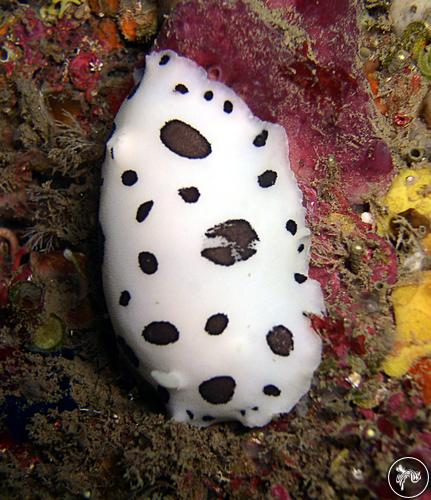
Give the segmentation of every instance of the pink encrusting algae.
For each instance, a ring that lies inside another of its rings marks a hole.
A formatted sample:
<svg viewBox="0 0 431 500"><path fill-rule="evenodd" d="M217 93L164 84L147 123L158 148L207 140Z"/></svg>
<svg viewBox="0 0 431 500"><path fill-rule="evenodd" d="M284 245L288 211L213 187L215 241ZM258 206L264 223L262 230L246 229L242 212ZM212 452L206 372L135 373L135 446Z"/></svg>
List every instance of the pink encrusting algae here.
<svg viewBox="0 0 431 500"><path fill-rule="evenodd" d="M158 37L155 49L171 49L192 59L208 71L209 75L231 87L244 99L255 114L262 119L279 123L285 127L289 140L291 165L300 182L314 182L325 179L327 175L326 163L330 155L340 166L340 183L348 200L359 201L373 186L387 187L392 171L392 162L388 147L373 131L370 121L372 111L361 72L356 65L358 28L356 3L345 0L302 1L294 0L271 2L257 12L257 2L241 1L230 3L211 0L205 2L187 1L179 5Z"/></svg>

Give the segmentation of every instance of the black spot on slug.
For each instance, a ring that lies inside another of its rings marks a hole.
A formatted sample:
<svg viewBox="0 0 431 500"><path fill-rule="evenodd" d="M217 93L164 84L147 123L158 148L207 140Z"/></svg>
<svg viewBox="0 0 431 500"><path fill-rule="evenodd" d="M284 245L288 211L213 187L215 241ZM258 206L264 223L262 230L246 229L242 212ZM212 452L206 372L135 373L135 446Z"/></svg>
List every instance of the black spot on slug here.
<svg viewBox="0 0 431 500"><path fill-rule="evenodd" d="M215 264L227 266L231 266L237 262L247 260L256 253L255 245L259 240L258 236L248 221L240 219L238 220L228 220L211 228L206 231L205 236L210 239L221 239L222 241L218 246L208 247L201 251L201 255Z"/></svg>
<svg viewBox="0 0 431 500"><path fill-rule="evenodd" d="M125 290L123 291L122 291L120 296L119 303L120 305L125 307L126 306L129 304L131 297L130 293L126 290Z"/></svg>
<svg viewBox="0 0 431 500"><path fill-rule="evenodd" d="M202 159L208 156L211 152L211 145L205 137L197 130L181 120L174 119L174 120L169 121L160 129L160 138L163 144L171 151L179 156L191 159Z"/></svg>
<svg viewBox="0 0 431 500"><path fill-rule="evenodd" d="M127 100L129 100L133 98L133 97L136 93L139 88L141 81L135 85L127 97Z"/></svg>
<svg viewBox="0 0 431 500"><path fill-rule="evenodd" d="M289 219L286 223L286 230L292 234L293 235L295 235L297 231L297 225L295 221L291 219Z"/></svg>
<svg viewBox="0 0 431 500"><path fill-rule="evenodd" d="M136 216L136 220L140 223L144 221L146 219L150 212L153 206L154 202L152 200L145 202L140 205L137 210Z"/></svg>
<svg viewBox="0 0 431 500"><path fill-rule="evenodd" d="M131 186L135 184L137 182L138 178L137 173L133 170L128 170L124 171L121 177L122 181L122 183L126 186Z"/></svg>
<svg viewBox="0 0 431 500"><path fill-rule="evenodd" d="M265 188L271 187L271 186L275 184L277 177L277 173L271 170L267 170L258 176L258 183L260 187Z"/></svg>
<svg viewBox="0 0 431 500"><path fill-rule="evenodd" d="M214 421L215 419L215 417L208 415L204 415L202 418L203 421L207 422Z"/></svg>
<svg viewBox="0 0 431 500"><path fill-rule="evenodd" d="M166 65L169 61L170 60L170 56L166 54L165 54L160 58L159 65L163 66L161 65Z"/></svg>
<svg viewBox="0 0 431 500"><path fill-rule="evenodd" d="M175 87L175 91L181 94L185 94L189 92L188 88L183 84L177 84Z"/></svg>
<svg viewBox="0 0 431 500"><path fill-rule="evenodd" d="M107 143L110 140L114 134L116 130L116 124L117 123L113 122L111 129L106 140Z"/></svg>
<svg viewBox="0 0 431 500"><path fill-rule="evenodd" d="M254 140L253 141L253 145L257 147L261 147L265 146L268 136L268 131L266 130L262 130L262 132L256 136Z"/></svg>
<svg viewBox="0 0 431 500"><path fill-rule="evenodd" d="M187 203L193 203L197 202L200 196L200 194L199 190L195 187L188 187L186 188L179 188L178 192L181 198Z"/></svg>
<svg viewBox="0 0 431 500"><path fill-rule="evenodd" d="M281 394L281 390L277 387L274 385L266 385L263 389L264 394L270 396L278 396Z"/></svg>
<svg viewBox="0 0 431 500"><path fill-rule="evenodd" d="M158 262L156 258L152 253L148 252L140 252L138 258L139 266L144 273L149 275L153 274L157 271L158 267Z"/></svg>
<svg viewBox="0 0 431 500"><path fill-rule="evenodd" d="M152 344L156 345L163 346L176 342L179 338L179 332L176 327L172 324L168 322L164 321L160 321L156 322L153 322L147 325L143 331L142 335L146 341Z"/></svg>
<svg viewBox="0 0 431 500"><path fill-rule="evenodd" d="M98 239L100 252L100 256L101 264L103 264L105 251L105 241L106 239L100 224L98 224Z"/></svg>
<svg viewBox="0 0 431 500"><path fill-rule="evenodd" d="M300 284L304 283L308 278L304 275L300 273L295 273L294 276L295 281Z"/></svg>
<svg viewBox="0 0 431 500"><path fill-rule="evenodd" d="M289 329L282 325L277 326L273 327L266 337L267 342L270 348L273 353L282 356L288 356L293 349L294 345L293 340L293 335Z"/></svg>
<svg viewBox="0 0 431 500"><path fill-rule="evenodd" d="M227 100L224 103L223 107L223 111L228 114L230 114L233 110L233 105L231 101Z"/></svg>
<svg viewBox="0 0 431 500"><path fill-rule="evenodd" d="M229 376L218 376L202 382L199 386L199 392L204 400L212 404L224 404L228 402L232 399L235 390L236 384L235 380Z"/></svg>
<svg viewBox="0 0 431 500"><path fill-rule="evenodd" d="M209 90L204 93L204 99L208 101L212 100L213 99L213 95L214 95L212 91Z"/></svg>
<svg viewBox="0 0 431 500"><path fill-rule="evenodd" d="M219 335L225 330L227 326L229 321L227 315L222 313L217 313L208 318L205 327L205 331L211 335Z"/></svg>

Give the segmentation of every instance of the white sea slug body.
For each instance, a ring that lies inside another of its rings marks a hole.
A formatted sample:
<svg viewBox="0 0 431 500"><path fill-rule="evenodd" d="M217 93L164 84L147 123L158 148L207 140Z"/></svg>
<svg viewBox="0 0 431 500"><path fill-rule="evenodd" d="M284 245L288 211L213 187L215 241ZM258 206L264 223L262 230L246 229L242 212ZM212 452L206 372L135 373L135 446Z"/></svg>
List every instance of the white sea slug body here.
<svg viewBox="0 0 431 500"><path fill-rule="evenodd" d="M100 218L104 239L103 281L108 306L120 348L143 377L161 392L173 419L203 426L223 420L238 420L248 426L263 426L277 414L289 411L309 389L312 375L321 359L321 342L304 313L322 313L324 306L319 284L307 277L310 233L305 226L302 196L288 162L287 140L283 127L256 119L241 98L223 84L209 80L205 71L193 62L170 51L147 55L145 75L137 89L123 105L115 120L114 132L107 145L107 158L103 167Z"/></svg>

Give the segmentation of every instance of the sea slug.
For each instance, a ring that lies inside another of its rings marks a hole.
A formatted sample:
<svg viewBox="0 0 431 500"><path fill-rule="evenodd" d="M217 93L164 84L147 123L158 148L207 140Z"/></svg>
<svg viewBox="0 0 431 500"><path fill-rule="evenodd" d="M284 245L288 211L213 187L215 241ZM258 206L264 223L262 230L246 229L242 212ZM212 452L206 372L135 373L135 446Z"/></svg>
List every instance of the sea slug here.
<svg viewBox="0 0 431 500"><path fill-rule="evenodd" d="M119 346L131 363L145 379L159 390L173 419L201 426L227 420L237 420L248 426L263 426L280 413L288 412L309 389L311 378L321 359L321 340L312 329L306 313L324 314L324 306L320 285L308 277L310 232L306 226L301 193L289 165L287 136L282 126L257 119L239 96L226 85L209 79L206 72L192 61L167 50L147 55L144 77L122 106L115 120L113 133L107 144L107 156L103 167L100 218L104 239L103 277L105 294Z"/></svg>

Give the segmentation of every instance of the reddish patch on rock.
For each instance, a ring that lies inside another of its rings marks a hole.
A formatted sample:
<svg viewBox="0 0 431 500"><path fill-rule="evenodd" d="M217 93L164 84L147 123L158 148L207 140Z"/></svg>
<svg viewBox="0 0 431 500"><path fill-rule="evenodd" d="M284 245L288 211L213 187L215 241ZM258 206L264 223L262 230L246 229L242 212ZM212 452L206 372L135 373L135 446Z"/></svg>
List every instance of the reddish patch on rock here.
<svg viewBox="0 0 431 500"><path fill-rule="evenodd" d="M6 432L2 432L0 435L0 448L2 452L7 451L13 455L19 466L22 470L27 472L32 470L37 464L41 462L40 457L35 454L32 449L31 445L16 443L12 436Z"/></svg>
<svg viewBox="0 0 431 500"><path fill-rule="evenodd" d="M100 77L101 60L92 52L82 52L71 60L69 66L69 74L72 84L79 90L85 90L86 94L87 100L91 100L91 92L95 87Z"/></svg>
<svg viewBox="0 0 431 500"><path fill-rule="evenodd" d="M393 438L395 433L395 428L388 418L382 416L377 419L377 426L380 432L385 435L391 438Z"/></svg>
<svg viewBox="0 0 431 500"><path fill-rule="evenodd" d="M393 119L393 121L396 126L403 127L407 126L412 120L412 118L402 114L396 114Z"/></svg>
<svg viewBox="0 0 431 500"><path fill-rule="evenodd" d="M422 393L423 400L425 404L431 404L431 359L425 358L418 361L410 370L410 372L413 376Z"/></svg>
<svg viewBox="0 0 431 500"><path fill-rule="evenodd" d="M290 497L288 491L280 484L276 484L271 487L271 493L272 497L276 500L290 500Z"/></svg>
<svg viewBox="0 0 431 500"><path fill-rule="evenodd" d="M369 119L369 99L364 89L364 79L354 66L357 48L357 6L347 0L325 0L308 2L301 0L269 1L265 20L243 1L228 3L218 0L210 0L206 2L190 1L179 5L165 26L156 43L156 49L171 49L194 60L209 71L211 75L234 89L260 118L282 124L289 138L291 166L300 180L309 181L326 177L325 166L320 160L333 155L340 166L343 189L349 200L357 201L373 187L387 185L393 167L388 148L373 132ZM275 15L271 22L273 8L284 8L283 27ZM295 39L288 25L303 28L303 34Z"/></svg>

